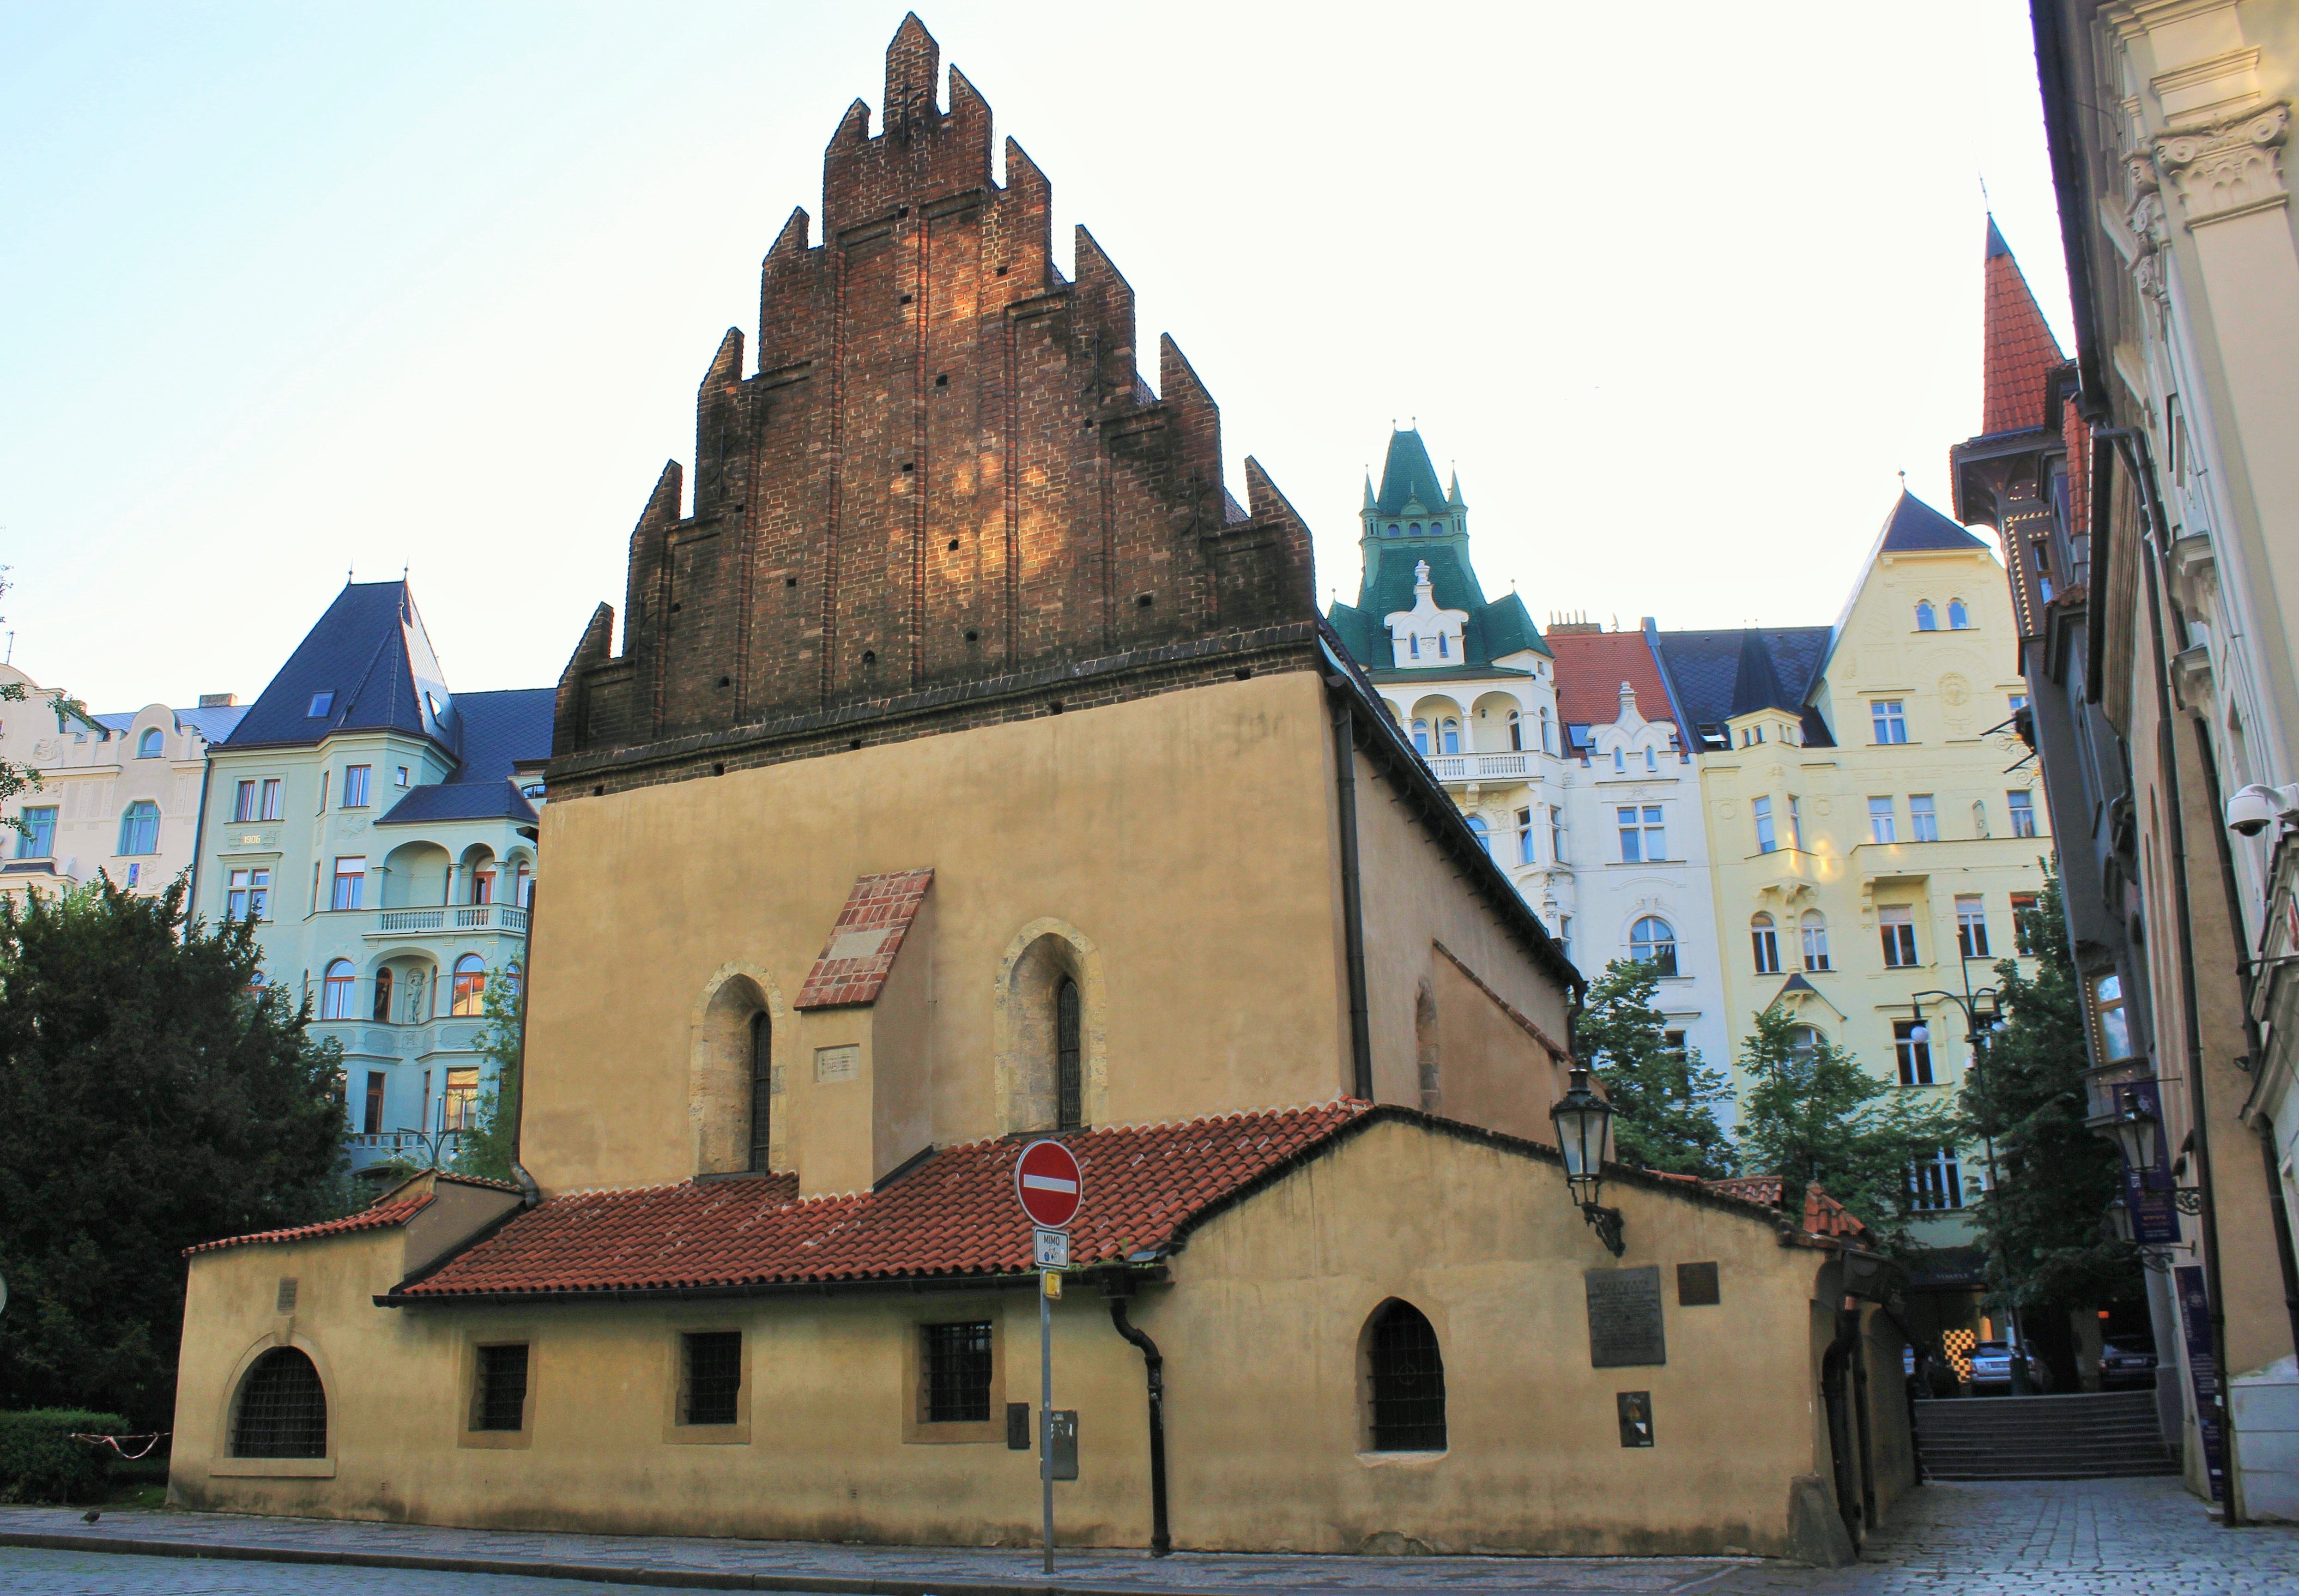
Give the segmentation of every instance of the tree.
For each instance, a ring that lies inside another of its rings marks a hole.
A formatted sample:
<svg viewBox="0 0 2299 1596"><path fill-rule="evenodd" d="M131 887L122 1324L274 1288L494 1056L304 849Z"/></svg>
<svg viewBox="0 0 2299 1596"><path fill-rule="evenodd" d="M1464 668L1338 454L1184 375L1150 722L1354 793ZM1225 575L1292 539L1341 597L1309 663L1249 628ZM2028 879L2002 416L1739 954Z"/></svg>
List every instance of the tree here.
<svg viewBox="0 0 2299 1596"><path fill-rule="evenodd" d="M1716 1117L1716 1107L1732 1096L1729 1080L1722 1071L1705 1066L1697 1050L1672 1046L1666 1039L1664 1015L1653 1004L1659 973L1651 962L1614 960L1589 987L1586 1005L1575 1027L1576 1045L1602 1077L1614 1109L1614 1156L1623 1164L1715 1179L1734 1172L1731 1143Z"/></svg>
<svg viewBox="0 0 2299 1596"><path fill-rule="evenodd" d="M453 1166L458 1173L511 1181L523 1063L524 982L517 974L506 972L489 981L485 993L486 1025L479 1035L477 1051L494 1062L495 1071L479 1102L476 1126L462 1135Z"/></svg>
<svg viewBox="0 0 2299 1596"><path fill-rule="evenodd" d="M104 879L68 894L0 902L0 1261L12 1297L0 1326L0 1408L79 1407L124 1412L137 1428L164 1428L170 1419L186 1276L185 1246L340 1213L343 1118L339 1049L307 1035L307 1014L278 988L258 985L260 954L249 923L185 926L187 885L181 877L157 898L127 894Z"/></svg>
<svg viewBox="0 0 2299 1596"><path fill-rule="evenodd" d="M1972 1211L1986 1248L1988 1301L1999 1309L2038 1310L2028 1321L2048 1352L2058 1353L2066 1311L2141 1299L2145 1286L2132 1246L2102 1234L2103 1214L2122 1188L2121 1159L2114 1144L2083 1125L2089 1108L2083 1074L2088 1061L2080 983L2064 935L2061 885L2048 864L2043 886L2020 924L2020 945L2033 951L2036 973L2029 977L2010 959L1996 965L2004 1029L1992 1033L1982 1062L1968 1073L1961 1098L1964 1135L1988 1140L1994 1154L1994 1185Z"/></svg>
<svg viewBox="0 0 2299 1596"><path fill-rule="evenodd" d="M1914 1200L1913 1167L1957 1142L1955 1116L1880 1081L1842 1048L1818 1037L1776 1007L1758 1014L1739 1058L1748 1085L1740 1135L1743 1167L1822 1186L1870 1227L1876 1245L1888 1251L1905 1251Z"/></svg>

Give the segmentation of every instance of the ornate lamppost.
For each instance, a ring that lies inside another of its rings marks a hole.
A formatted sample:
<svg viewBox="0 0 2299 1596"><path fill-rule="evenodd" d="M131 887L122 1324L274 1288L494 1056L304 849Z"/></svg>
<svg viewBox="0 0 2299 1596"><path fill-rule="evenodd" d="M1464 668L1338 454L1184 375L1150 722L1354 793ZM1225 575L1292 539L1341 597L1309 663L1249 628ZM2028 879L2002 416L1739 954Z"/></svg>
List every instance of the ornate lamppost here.
<svg viewBox="0 0 2299 1596"><path fill-rule="evenodd" d="M1590 1071L1576 1066L1571 1073L1567 1093L1550 1110L1571 1196L1607 1250L1616 1258L1624 1254L1623 1218L1620 1211L1598 1204L1604 1166L1610 1157L1613 1106L1589 1088Z"/></svg>

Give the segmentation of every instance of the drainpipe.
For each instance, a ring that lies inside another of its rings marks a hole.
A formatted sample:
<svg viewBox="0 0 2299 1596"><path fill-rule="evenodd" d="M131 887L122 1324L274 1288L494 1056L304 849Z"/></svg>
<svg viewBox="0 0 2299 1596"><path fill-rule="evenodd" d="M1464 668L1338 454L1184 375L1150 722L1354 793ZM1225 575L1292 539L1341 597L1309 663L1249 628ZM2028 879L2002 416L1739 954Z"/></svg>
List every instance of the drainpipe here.
<svg viewBox="0 0 2299 1596"><path fill-rule="evenodd" d="M1864 1492L1855 1475L1854 1423L1847 1399L1846 1372L1857 1327L1857 1313L1838 1309L1836 1336L1823 1354L1822 1387L1830 1445L1830 1461L1839 1515L1855 1553L1863 1539L1863 1503Z"/></svg>
<svg viewBox="0 0 2299 1596"><path fill-rule="evenodd" d="M2183 1016L2183 1038L2200 1200L2200 1226L2214 1369L2214 1401L2222 1442L2225 1498L2220 1523L2228 1529L2241 1525L2240 1482L2228 1384L2222 1283L2211 1154L2211 1136L2199 1012L2180 788L2176 762L2175 715L2170 700L2162 616L2162 578L2159 569L2167 560L2164 513L2155 493L2143 439L2129 428L2096 428L2094 437L2112 439L2124 458L2142 497L2145 514L2144 568L2158 719L2158 756L2170 802L2164 806L2177 933Z"/></svg>
<svg viewBox="0 0 2299 1596"><path fill-rule="evenodd" d="M1340 842L1346 969L1349 1000L1352 1095L1366 1102L1374 1099L1364 941L1354 764L1354 711L1349 682L1340 676L1328 676L1325 682L1334 696L1333 751L1336 765L1336 794Z"/></svg>
<svg viewBox="0 0 2299 1596"><path fill-rule="evenodd" d="M531 990L535 977L534 936L540 889L539 881L528 887L527 954L522 972L519 1035L519 1091L513 1118L510 1166L515 1182L520 1189L523 1207L532 1209L541 1202L539 1185L521 1162L524 1110L528 1090L525 1071L528 1017L531 1010Z"/></svg>
<svg viewBox="0 0 2299 1596"><path fill-rule="evenodd" d="M1128 1320L1127 1301L1134 1286L1131 1277L1120 1276L1108 1283L1112 1321L1119 1334L1143 1352L1146 1382L1152 1515L1151 1550L1153 1557L1164 1557L1171 1553L1168 1512L1167 1476L1163 1413L1163 1357L1152 1338Z"/></svg>

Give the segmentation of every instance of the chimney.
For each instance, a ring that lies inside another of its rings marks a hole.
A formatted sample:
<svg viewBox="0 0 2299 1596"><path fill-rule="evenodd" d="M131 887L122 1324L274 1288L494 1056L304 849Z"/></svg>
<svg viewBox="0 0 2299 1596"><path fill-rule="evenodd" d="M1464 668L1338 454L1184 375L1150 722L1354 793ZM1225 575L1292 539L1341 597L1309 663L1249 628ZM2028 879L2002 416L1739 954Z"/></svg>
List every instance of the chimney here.
<svg viewBox="0 0 2299 1596"><path fill-rule="evenodd" d="M235 707L237 702L236 694L230 693L203 694L199 696L198 708L204 709Z"/></svg>

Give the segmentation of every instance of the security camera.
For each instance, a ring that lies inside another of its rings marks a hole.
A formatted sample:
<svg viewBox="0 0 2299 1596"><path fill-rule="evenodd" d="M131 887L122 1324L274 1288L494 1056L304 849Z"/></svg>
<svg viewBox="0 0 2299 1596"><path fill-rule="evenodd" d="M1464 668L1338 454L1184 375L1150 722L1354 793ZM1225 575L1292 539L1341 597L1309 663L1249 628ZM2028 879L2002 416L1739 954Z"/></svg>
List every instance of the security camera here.
<svg viewBox="0 0 2299 1596"><path fill-rule="evenodd" d="M2258 835L2275 821L2299 822L2299 783L2279 788L2254 783L2239 789L2227 803L2226 822L2228 828L2245 838Z"/></svg>

